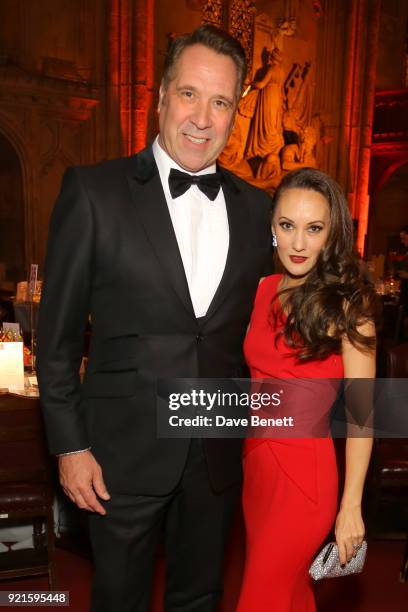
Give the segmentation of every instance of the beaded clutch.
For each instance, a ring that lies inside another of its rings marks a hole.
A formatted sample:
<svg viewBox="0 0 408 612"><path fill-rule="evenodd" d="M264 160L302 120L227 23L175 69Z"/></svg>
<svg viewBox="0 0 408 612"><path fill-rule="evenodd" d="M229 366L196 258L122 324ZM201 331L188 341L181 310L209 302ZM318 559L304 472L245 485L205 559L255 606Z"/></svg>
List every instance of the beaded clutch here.
<svg viewBox="0 0 408 612"><path fill-rule="evenodd" d="M318 554L310 566L309 573L314 580L344 576L361 572L364 565L367 549L367 542L363 541L355 556L343 567L340 564L337 544L333 542L326 545Z"/></svg>

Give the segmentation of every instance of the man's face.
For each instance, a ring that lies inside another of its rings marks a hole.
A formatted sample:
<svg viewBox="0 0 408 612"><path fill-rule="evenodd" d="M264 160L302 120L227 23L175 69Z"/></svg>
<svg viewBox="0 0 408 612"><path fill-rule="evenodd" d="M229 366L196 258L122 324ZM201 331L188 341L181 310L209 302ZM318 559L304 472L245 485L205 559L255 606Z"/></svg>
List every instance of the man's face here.
<svg viewBox="0 0 408 612"><path fill-rule="evenodd" d="M210 166L217 158L223 149L231 133L237 102L236 97L238 74L234 61L229 57L215 52L199 43L185 49L181 54L174 68L174 78L169 83L167 89L160 87L159 114L159 122L160 130L159 141L162 147L175 162L189 172L196 172Z"/></svg>

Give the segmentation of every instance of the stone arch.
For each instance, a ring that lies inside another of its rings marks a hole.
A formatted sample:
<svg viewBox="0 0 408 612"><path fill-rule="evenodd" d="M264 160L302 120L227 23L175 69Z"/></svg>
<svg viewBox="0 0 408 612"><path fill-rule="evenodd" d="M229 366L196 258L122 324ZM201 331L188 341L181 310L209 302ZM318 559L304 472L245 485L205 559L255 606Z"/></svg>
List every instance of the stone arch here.
<svg viewBox="0 0 408 612"><path fill-rule="evenodd" d="M400 157L396 159L391 162L385 167L376 184L376 192L372 195L377 195L391 178L394 173L400 169L404 165L408 164L408 151L404 157Z"/></svg>
<svg viewBox="0 0 408 612"><path fill-rule="evenodd" d="M3 171L0 185L3 195L3 205L1 209L1 226L2 244L0 256L0 260L4 260L7 265L6 280L14 282L25 278L29 262L32 256L34 240L32 218L32 165L28 155L24 140L17 130L3 114L0 114L0 150L3 157L1 166ZM8 180L8 190L6 187Z"/></svg>
<svg viewBox="0 0 408 612"><path fill-rule="evenodd" d="M386 253L391 250L399 250L399 231L401 227L407 224L408 216L408 203L406 194L408 193L408 158L399 158L386 166L376 186L375 196L373 199L370 213L370 254L375 253Z"/></svg>

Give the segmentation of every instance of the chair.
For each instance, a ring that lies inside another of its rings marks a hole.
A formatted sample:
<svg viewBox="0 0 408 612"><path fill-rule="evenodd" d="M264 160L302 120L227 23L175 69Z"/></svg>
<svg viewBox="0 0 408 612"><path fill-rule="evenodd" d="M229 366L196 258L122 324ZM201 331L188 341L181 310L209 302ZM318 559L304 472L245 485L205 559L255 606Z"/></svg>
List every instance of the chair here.
<svg viewBox="0 0 408 612"><path fill-rule="evenodd" d="M374 516L379 516L379 507L381 503L388 503L390 508L392 503L394 508L402 508L402 512L407 511L408 505L408 438L385 438L375 440L375 444L373 456L373 494L372 499ZM387 378L408 378L408 342L389 348L386 355L386 370ZM407 540L400 573L401 581L408 581L408 542ZM404 405L398 409L404 412L408 406Z"/></svg>
<svg viewBox="0 0 408 612"><path fill-rule="evenodd" d="M389 377L396 378L408 378L408 342L397 346L390 350L387 356L387 372ZM405 453L400 454L399 468L402 473L405 473L405 487L408 487L408 440L405 440ZM402 582L406 582L408 579L408 540L407 538L400 574L400 578Z"/></svg>
<svg viewBox="0 0 408 612"><path fill-rule="evenodd" d="M379 333L379 337L386 348L393 347L397 345L400 337L403 317L403 305L389 302L384 302L382 309L382 318Z"/></svg>
<svg viewBox="0 0 408 612"><path fill-rule="evenodd" d="M387 372L388 364L389 351L397 346L403 336L403 305L389 302L384 302L382 310L381 322L377 330L377 375L381 377L388 376Z"/></svg>
<svg viewBox="0 0 408 612"><path fill-rule="evenodd" d="M408 343L404 343L393 347L387 352L386 361L386 367L387 377L392 378L408 378Z"/></svg>
<svg viewBox="0 0 408 612"><path fill-rule="evenodd" d="M0 526L4 527L21 523L32 523L34 530L33 541L35 549L13 550L0 553L0 580L25 576L48 575L50 590L56 590L56 570L54 540L53 499L50 464L45 442L39 399L23 397L6 393L0 395ZM45 533L42 532L45 524Z"/></svg>

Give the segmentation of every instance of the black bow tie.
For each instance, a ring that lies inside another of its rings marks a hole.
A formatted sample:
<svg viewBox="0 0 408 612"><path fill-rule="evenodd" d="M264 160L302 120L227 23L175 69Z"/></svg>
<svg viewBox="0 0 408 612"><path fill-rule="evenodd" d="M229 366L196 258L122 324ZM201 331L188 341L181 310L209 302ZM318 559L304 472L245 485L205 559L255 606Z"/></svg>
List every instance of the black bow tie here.
<svg viewBox="0 0 408 612"><path fill-rule="evenodd" d="M169 187L172 198L176 198L182 195L194 184L212 201L214 201L218 194L221 184L222 176L220 172L201 175L191 175L173 168L171 168L169 176Z"/></svg>

